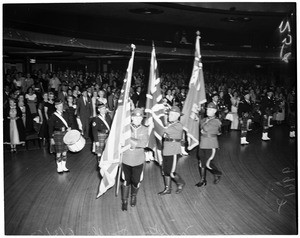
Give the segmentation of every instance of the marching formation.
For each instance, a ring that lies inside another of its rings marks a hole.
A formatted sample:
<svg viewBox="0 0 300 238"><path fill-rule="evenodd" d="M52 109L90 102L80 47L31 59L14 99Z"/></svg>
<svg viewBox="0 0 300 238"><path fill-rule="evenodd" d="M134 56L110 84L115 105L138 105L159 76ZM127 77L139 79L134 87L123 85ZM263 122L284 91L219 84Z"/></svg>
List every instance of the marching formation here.
<svg viewBox="0 0 300 238"><path fill-rule="evenodd" d="M135 207L137 203L137 195L143 179L145 162L155 160L161 166L164 189L157 194L161 196L172 194L172 180L176 185L175 194L182 194L185 184L184 179L176 172L178 159L183 155L188 155L187 151L196 150L199 163L200 180L195 186L200 187L207 185L206 172L210 171L214 176L213 184L217 184L221 181L222 172L216 167L215 156L219 149L218 136L231 130L240 130L240 145L249 145L247 138L248 131L262 127L262 141L270 141L269 131L275 121L279 124L286 119L290 129L290 138L295 138L296 122L296 97L294 89L288 93L287 98L283 97L282 89L271 86L265 87L263 94L254 93L255 85L249 85L246 79L240 88L221 85L217 87L210 83L205 85L199 44L200 37L198 34L196 42L196 48L194 66L188 89L175 87L171 90L171 80L167 84L158 74L154 46L152 51L149 79L149 86L147 90L142 89L144 78L142 71L139 75L132 75L135 46L133 51L123 83L122 91L117 87L111 87L101 82L102 88L97 84L81 86L75 85L72 91L66 82L61 84L55 73L48 84L49 93L45 89L41 80L35 85L32 80L22 79L13 93L5 83L4 104L4 143L10 145L12 154L16 152L16 146L25 142L23 137L35 129L44 142L49 141L50 147L50 152L55 154L56 169L59 174L70 172L66 165L67 161L67 151L78 152L84 148L87 140L92 139L92 153L95 153L102 177L99 188L98 198L117 182L118 187L121 180L121 211L128 211L128 200L130 194L130 206ZM41 89L41 101L36 105L37 96L32 89L37 87ZM135 78L136 92L132 91L131 78ZM117 82L111 80L111 86ZM27 92L25 101L23 93Z"/></svg>

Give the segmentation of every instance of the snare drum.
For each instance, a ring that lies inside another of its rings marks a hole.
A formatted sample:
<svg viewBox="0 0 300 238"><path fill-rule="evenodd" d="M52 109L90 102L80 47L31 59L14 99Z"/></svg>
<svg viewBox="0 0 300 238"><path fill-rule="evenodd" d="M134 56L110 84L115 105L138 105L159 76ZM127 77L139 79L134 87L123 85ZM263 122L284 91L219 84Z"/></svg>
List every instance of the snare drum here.
<svg viewBox="0 0 300 238"><path fill-rule="evenodd" d="M66 133L63 139L64 143L67 145L68 149L72 152L78 152L83 149L84 145L85 147L86 140L82 137L81 133L77 130L70 130L70 131Z"/></svg>

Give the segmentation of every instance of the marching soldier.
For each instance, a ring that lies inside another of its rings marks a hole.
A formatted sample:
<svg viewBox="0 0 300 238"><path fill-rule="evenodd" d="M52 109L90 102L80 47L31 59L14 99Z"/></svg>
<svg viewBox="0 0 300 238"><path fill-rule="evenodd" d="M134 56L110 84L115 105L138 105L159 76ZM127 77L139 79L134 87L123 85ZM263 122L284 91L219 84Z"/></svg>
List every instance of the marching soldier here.
<svg viewBox="0 0 300 238"><path fill-rule="evenodd" d="M253 107L251 102L250 99L250 95L248 91L245 91L244 94L244 100L239 104L238 109L238 115L240 119L241 131L241 142L240 140L241 145L245 145L250 143L246 140L247 132L247 131L251 130L249 127L250 124L252 120L251 118L252 116Z"/></svg>
<svg viewBox="0 0 300 238"><path fill-rule="evenodd" d="M122 162L122 178L125 182L121 186L122 207L122 211L127 211L128 203L129 191L131 187L131 199L130 204L132 207L136 206L137 198L137 194L143 178L143 172L145 160L145 155L144 148L147 147L149 139L148 131L147 127L141 124L144 116L144 111L140 108L135 108L131 115L131 135L130 142L131 148L124 152Z"/></svg>
<svg viewBox="0 0 300 238"><path fill-rule="evenodd" d="M177 162L178 154L182 153L183 134L183 126L180 122L179 119L181 115L181 112L178 106L173 106L168 113L168 123L167 127L163 131L162 137L163 139L163 147L162 152L163 160L162 164L164 181L165 183L165 189L161 192L157 193L160 195L171 194L171 178L175 181L177 185L176 194L181 193L185 184L184 180L180 176L176 171Z"/></svg>
<svg viewBox="0 0 300 238"><path fill-rule="evenodd" d="M268 136L269 128L274 126L270 124L272 117L274 111L275 103L273 99L273 92L271 88L268 88L267 95L262 99L261 104L261 110L263 122L262 121L263 127L262 140L267 141L271 139Z"/></svg>
<svg viewBox="0 0 300 238"><path fill-rule="evenodd" d="M64 172L69 172L69 169L66 168L67 157L67 153L68 149L67 145L64 143L63 138L67 132L71 130L71 129L68 125L68 120L67 116L63 112L63 103L61 100L57 99L55 102L55 106L56 110L51 116L48 122L49 131L50 139L50 146L54 147L56 155L57 171L60 175Z"/></svg>
<svg viewBox="0 0 300 238"><path fill-rule="evenodd" d="M222 173L218 169L214 164L213 161L216 153L216 149L219 148L218 138L216 137L220 134L221 126L221 122L216 116L217 109L216 104L210 102L207 107L207 117L202 119L200 122L201 135L201 139L198 152L199 166L200 178L200 182L195 185L198 187L204 186L207 184L206 177L206 170L208 169L214 176L214 184L216 184L220 181Z"/></svg>
<svg viewBox="0 0 300 238"><path fill-rule="evenodd" d="M110 116L107 112L108 112L105 104L99 103L97 106L97 111L98 115L92 119L92 131L94 142L94 151L97 155L97 159L100 163L100 159L104 149L107 138L108 137L112 120Z"/></svg>

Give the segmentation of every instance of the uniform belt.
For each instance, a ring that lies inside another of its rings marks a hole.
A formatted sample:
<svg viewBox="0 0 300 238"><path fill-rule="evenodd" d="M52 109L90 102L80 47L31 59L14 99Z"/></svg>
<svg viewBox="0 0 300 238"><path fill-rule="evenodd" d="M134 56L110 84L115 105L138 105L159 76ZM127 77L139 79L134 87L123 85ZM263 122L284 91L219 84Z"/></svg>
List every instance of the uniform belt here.
<svg viewBox="0 0 300 238"><path fill-rule="evenodd" d="M164 141L173 142L181 142L181 139L176 139L168 138L164 138Z"/></svg>
<svg viewBox="0 0 300 238"><path fill-rule="evenodd" d="M217 137L217 134L201 134L201 136L209 138Z"/></svg>
<svg viewBox="0 0 300 238"><path fill-rule="evenodd" d="M98 131L98 134L109 134L109 131Z"/></svg>

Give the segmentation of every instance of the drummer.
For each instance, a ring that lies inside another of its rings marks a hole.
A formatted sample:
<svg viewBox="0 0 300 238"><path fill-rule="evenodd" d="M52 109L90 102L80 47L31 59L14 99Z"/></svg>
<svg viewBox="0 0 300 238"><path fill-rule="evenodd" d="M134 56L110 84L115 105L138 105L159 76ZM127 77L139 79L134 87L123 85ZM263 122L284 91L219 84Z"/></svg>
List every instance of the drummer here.
<svg viewBox="0 0 300 238"><path fill-rule="evenodd" d="M97 104L97 110L96 110L98 115L92 119L92 132L95 145L95 151L92 151L97 154L97 158L98 162L99 162L105 146L106 140L108 136L109 133L112 120L110 116L107 112L108 112L106 105L102 103Z"/></svg>
<svg viewBox="0 0 300 238"><path fill-rule="evenodd" d="M50 146L53 146L55 150L56 155L57 171L60 175L64 172L68 172L70 171L66 168L67 154L68 148L66 144L64 143L63 139L66 133L72 129L68 126L68 118L63 111L63 103L61 100L57 99L55 102L55 106L56 110L49 119L48 124L49 128L50 142Z"/></svg>

